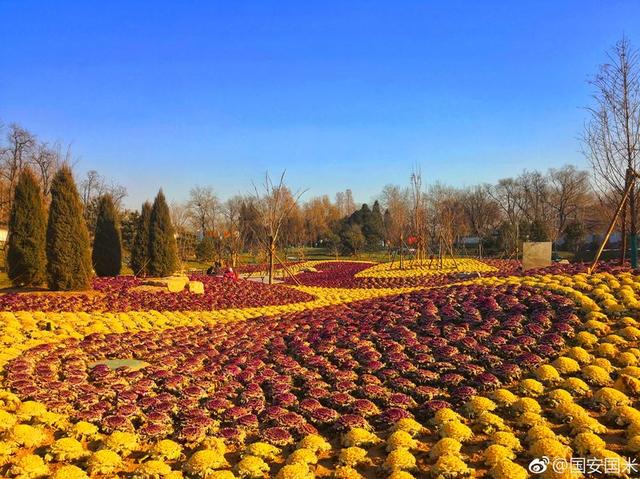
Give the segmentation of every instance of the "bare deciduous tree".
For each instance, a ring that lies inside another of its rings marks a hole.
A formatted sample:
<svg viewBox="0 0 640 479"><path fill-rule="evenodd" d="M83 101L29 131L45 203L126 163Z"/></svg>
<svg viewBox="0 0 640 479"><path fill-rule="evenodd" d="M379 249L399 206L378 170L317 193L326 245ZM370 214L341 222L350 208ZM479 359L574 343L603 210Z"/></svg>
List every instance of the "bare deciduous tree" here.
<svg viewBox="0 0 640 479"><path fill-rule="evenodd" d="M190 190L190 197L187 204L189 215L194 226L199 229L205 234L209 231L214 231L216 226L216 219L219 212L219 200L211 186L202 187L196 186Z"/></svg>

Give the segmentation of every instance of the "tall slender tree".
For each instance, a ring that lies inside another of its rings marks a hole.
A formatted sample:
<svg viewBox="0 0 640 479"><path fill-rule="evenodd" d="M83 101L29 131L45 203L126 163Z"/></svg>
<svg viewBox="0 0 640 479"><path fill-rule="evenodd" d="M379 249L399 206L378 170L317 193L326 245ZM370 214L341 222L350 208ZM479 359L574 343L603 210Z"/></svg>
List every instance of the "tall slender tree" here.
<svg viewBox="0 0 640 479"><path fill-rule="evenodd" d="M178 256L177 245L168 205L161 189L154 201L151 213L150 224L149 249L149 266L148 271L151 276L166 276L175 272L178 266Z"/></svg>
<svg viewBox="0 0 640 479"><path fill-rule="evenodd" d="M149 260L149 249L150 229L152 206L147 200L142 206L140 215L137 221L136 233L131 253L130 265L135 275L140 276L145 276L148 274Z"/></svg>
<svg viewBox="0 0 640 479"><path fill-rule="evenodd" d="M46 241L48 283L50 288L56 290L81 290L89 288L92 275L89 236L83 213L82 203L70 168L66 164L57 172L52 181L51 188L51 201L49 212Z"/></svg>
<svg viewBox="0 0 640 479"><path fill-rule="evenodd" d="M92 259L95 272L99 276L115 276L120 275L122 259L122 245L121 234L118 216L113 198L110 194L106 194L99 197L92 255Z"/></svg>
<svg viewBox="0 0 640 479"><path fill-rule="evenodd" d="M14 285L19 286L38 286L45 282L46 276L46 216L41 192L38 180L30 168L25 168L18 178L10 211L7 262L8 275Z"/></svg>

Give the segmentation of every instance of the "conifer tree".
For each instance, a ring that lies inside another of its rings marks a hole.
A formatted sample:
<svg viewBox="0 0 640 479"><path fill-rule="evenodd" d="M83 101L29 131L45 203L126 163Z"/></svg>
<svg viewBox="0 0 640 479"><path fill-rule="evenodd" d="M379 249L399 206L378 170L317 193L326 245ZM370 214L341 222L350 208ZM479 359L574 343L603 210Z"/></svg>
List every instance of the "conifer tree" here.
<svg viewBox="0 0 640 479"><path fill-rule="evenodd" d="M46 215L40 188L37 178L30 169L26 168L20 175L14 191L14 196L8 225L9 233L7 248L7 271L10 279L15 286L38 286L44 283L46 279Z"/></svg>
<svg viewBox="0 0 640 479"><path fill-rule="evenodd" d="M140 276L145 276L148 274L149 260L149 250L150 228L152 205L147 201L142 206L140 215L138 219L135 237L131 253L130 265L135 275Z"/></svg>
<svg viewBox="0 0 640 479"><path fill-rule="evenodd" d="M120 275L122 259L122 245L121 234L118 216L112 195L107 194L101 196L98 202L98 207L92 255L92 259L95 272L99 276L115 276Z"/></svg>
<svg viewBox="0 0 640 479"><path fill-rule="evenodd" d="M149 266L148 271L151 276L166 276L175 272L178 265L178 261L177 246L168 206L162 190L160 190L154 201L151 213L149 244Z"/></svg>
<svg viewBox="0 0 640 479"><path fill-rule="evenodd" d="M49 287L54 290L81 290L89 288L92 275L89 235L83 214L83 208L70 167L65 165L55 175L51 184L51 200L49 211L46 239L47 271L47 278Z"/></svg>

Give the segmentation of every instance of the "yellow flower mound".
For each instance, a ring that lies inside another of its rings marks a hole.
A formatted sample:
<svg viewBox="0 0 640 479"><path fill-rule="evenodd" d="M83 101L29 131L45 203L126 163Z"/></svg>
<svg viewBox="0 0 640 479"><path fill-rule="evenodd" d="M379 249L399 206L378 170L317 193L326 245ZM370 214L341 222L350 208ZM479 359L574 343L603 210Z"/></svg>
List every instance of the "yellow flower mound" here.
<svg viewBox="0 0 640 479"><path fill-rule="evenodd" d="M592 361L591 365L599 367L603 369L608 373L612 373L614 369L613 366L609 360L605 358L601 357L597 357Z"/></svg>
<svg viewBox="0 0 640 479"><path fill-rule="evenodd" d="M350 447L344 448L340 451L338 458L339 463L348 466L354 467L361 463L365 462L367 459L367 451L359 447L354 446Z"/></svg>
<svg viewBox="0 0 640 479"><path fill-rule="evenodd" d="M575 337L574 341L582 347L589 349L596 345L598 342L597 336L586 331L581 331Z"/></svg>
<svg viewBox="0 0 640 479"><path fill-rule="evenodd" d="M171 471L165 475L163 479L183 479L184 477L181 471ZM225 479L230 479L228 478L234 479L234 477L232 473L231 472L231 476L229 476ZM216 474L215 474L211 476L211 479L215 479ZM218 477L218 479L224 479L226 478L222 478ZM217 472L221 472L223 471L215 471ZM225 471L223 472L228 472L229 471Z"/></svg>
<svg viewBox="0 0 640 479"><path fill-rule="evenodd" d="M573 440L574 449L576 454L581 457L592 456L598 451L606 448L606 442L596 434L589 432L584 432L575 436Z"/></svg>
<svg viewBox="0 0 640 479"><path fill-rule="evenodd" d="M459 455L462 447L462 444L458 441L454 439L450 438L442 438L432 446L429 452L429 457L434 460L443 455Z"/></svg>
<svg viewBox="0 0 640 479"><path fill-rule="evenodd" d="M627 340L631 341L635 341L640 340L640 329L634 326L628 326L619 331L620 335Z"/></svg>
<svg viewBox="0 0 640 479"><path fill-rule="evenodd" d="M536 425L529 430L526 435L526 441L531 444L543 439L556 439L556 435L548 426L544 425Z"/></svg>
<svg viewBox="0 0 640 479"><path fill-rule="evenodd" d="M307 449L312 451L316 453L320 452L323 453L330 452L332 448L330 444L321 436L317 434L309 434L299 441L297 447Z"/></svg>
<svg viewBox="0 0 640 479"><path fill-rule="evenodd" d="M538 380L546 384L553 384L561 381L561 376L557 369L550 365L540 365L535 371L535 375Z"/></svg>
<svg viewBox="0 0 640 479"><path fill-rule="evenodd" d="M281 453L279 448L268 443L262 442L256 442L246 447L244 454L249 455L255 456L263 459L267 461L272 461Z"/></svg>
<svg viewBox="0 0 640 479"><path fill-rule="evenodd" d="M409 433L402 431L396 431L390 435L387 439L386 444L386 448L387 452L389 452L400 447L408 449L412 449L416 448L418 444Z"/></svg>
<svg viewBox="0 0 640 479"><path fill-rule="evenodd" d="M584 365L591 363L592 359L591 354L587 352L584 348L576 346L571 348L565 353L568 358L572 359L581 364Z"/></svg>
<svg viewBox="0 0 640 479"><path fill-rule="evenodd" d="M390 452L387 456L383 464L383 468L388 471L405 470L412 470L416 468L416 459L407 448L397 448Z"/></svg>
<svg viewBox="0 0 640 479"><path fill-rule="evenodd" d="M533 427L537 425L544 425L548 423L546 419L537 413L531 412L527 412L522 414L517 418L517 422L519 426L524 427Z"/></svg>
<svg viewBox="0 0 640 479"><path fill-rule="evenodd" d="M355 469L351 467L347 466L337 466L334 471L332 477L335 479L363 479L363 476Z"/></svg>
<svg viewBox="0 0 640 479"><path fill-rule="evenodd" d="M136 469L133 476L134 479L160 479L166 477L171 471L171 467L163 461L157 460L149 460L139 465Z"/></svg>
<svg viewBox="0 0 640 479"><path fill-rule="evenodd" d="M538 402L534 399L525 397L526 398L521 398L516 401L513 405L513 409L517 412L522 414L527 413L534 413L539 414L542 410L542 408Z"/></svg>
<svg viewBox="0 0 640 479"><path fill-rule="evenodd" d="M446 437L454 439L462 443L469 441L473 437L473 433L471 429L467 426L461 422L457 421L448 421L438 428L439 433L442 438Z"/></svg>
<svg viewBox="0 0 640 479"><path fill-rule="evenodd" d="M78 439L93 439L99 437L98 427L88 422L84 421L80 421L73 425L70 432L72 436Z"/></svg>
<svg viewBox="0 0 640 479"><path fill-rule="evenodd" d="M573 403L573 396L569 392L564 389L555 389L546 393L545 402L553 407L558 406L562 404L569 404Z"/></svg>
<svg viewBox="0 0 640 479"><path fill-rule="evenodd" d="M520 399L514 394L510 391L506 389L498 389L492 393L491 397L495 402L501 406L510 406Z"/></svg>
<svg viewBox="0 0 640 479"><path fill-rule="evenodd" d="M490 399L482 396L476 396L471 399L464 404L463 408L466 414L470 417L476 417L485 412L489 412L494 411L497 407L496 403Z"/></svg>
<svg viewBox="0 0 640 479"><path fill-rule="evenodd" d="M155 444L154 444L150 450L150 456L155 459L166 461L174 461L180 459L182 456L182 446L174 441L167 439L164 439Z"/></svg>
<svg viewBox="0 0 640 479"><path fill-rule="evenodd" d="M504 460L513 460L516 458L516 454L510 449L497 444L493 444L485 449L483 456L484 462L487 466L492 467Z"/></svg>
<svg viewBox="0 0 640 479"><path fill-rule="evenodd" d="M490 434L496 431L507 430L511 429L505 423L503 419L499 416L495 414L488 412L482 412L475 422L475 426L481 431L486 434Z"/></svg>
<svg viewBox="0 0 640 479"><path fill-rule="evenodd" d="M28 421L34 418L38 418L47 412L46 406L41 403L34 401L26 401L21 403L16 412L18 419L22 421Z"/></svg>
<svg viewBox="0 0 640 479"><path fill-rule="evenodd" d="M392 263L381 263L366 269L354 275L358 277L389 278L404 277L426 276L456 272L495 272L497 269L487 264L477 260L468 258L461 258L454 260L446 257L443 261L443 268L439 268L436 260L431 263L427 260L423 261L413 260L405 261L401 270L398 262Z"/></svg>
<svg viewBox="0 0 640 479"><path fill-rule="evenodd" d="M107 436L104 442L105 447L118 453L125 456L137 450L139 446L139 439L137 435L129 432L115 431L111 435Z"/></svg>
<svg viewBox="0 0 640 479"><path fill-rule="evenodd" d="M622 392L616 389L605 387L598 390L594 395L593 399L596 404L601 406L608 410L620 406L629 406L632 402L630 398Z"/></svg>
<svg viewBox="0 0 640 479"><path fill-rule="evenodd" d="M640 395L640 379L630 376L624 374L620 374L620 375L613 384L613 388L631 396L636 396Z"/></svg>
<svg viewBox="0 0 640 479"><path fill-rule="evenodd" d="M566 356L562 356L555 359L551 364L560 374L572 374L578 372L580 369L580 364L574 359Z"/></svg>
<svg viewBox="0 0 640 479"><path fill-rule="evenodd" d="M577 434L583 432L590 432L599 434L603 434L607 432L607 428L587 413L583 413L585 414L580 414L573 417L569 423L571 430L572 434Z"/></svg>
<svg viewBox="0 0 640 479"><path fill-rule="evenodd" d="M13 427L11 434L11 439L20 445L27 447L27 448L38 447L44 444L46 437L43 431L39 428L25 424L18 424Z"/></svg>
<svg viewBox="0 0 640 479"><path fill-rule="evenodd" d="M398 470L392 472L388 475L387 479L415 479L415 476L408 472L406 471Z"/></svg>
<svg viewBox="0 0 640 479"><path fill-rule="evenodd" d="M358 446L356 447L374 445L382 441L375 434L363 428L354 428L342 435L341 442L343 446L349 447Z"/></svg>
<svg viewBox="0 0 640 479"><path fill-rule="evenodd" d="M545 438L532 443L529 449L529 455L533 457L541 457L546 456L550 458L559 458L568 459L571 454L571 449L557 440L550 438Z"/></svg>
<svg viewBox="0 0 640 479"><path fill-rule="evenodd" d="M519 440L513 433L509 432L500 431L493 434L490 439L493 444L501 445L515 452L519 452L523 450L522 446Z"/></svg>
<svg viewBox="0 0 640 479"><path fill-rule="evenodd" d="M583 367L581 373L586 382L592 385L599 386L605 386L609 385L613 382L607 371L601 367L596 365L590 365Z"/></svg>
<svg viewBox="0 0 640 479"><path fill-rule="evenodd" d="M629 352L622 352L617 355L614 359L615 363L620 367L635 366L638 364L638 359L633 353Z"/></svg>
<svg viewBox="0 0 640 479"><path fill-rule="evenodd" d="M122 459L117 453L108 449L103 449L98 451L97 451L90 456L87 463L88 465L88 470L90 474L111 474L113 473L122 466Z"/></svg>
<svg viewBox="0 0 640 479"><path fill-rule="evenodd" d="M236 470L240 478L258 479L265 476L269 472L270 468L268 464L260 457L248 455L242 458L236 465Z"/></svg>
<svg viewBox="0 0 640 479"><path fill-rule="evenodd" d="M287 464L291 464L302 463L309 465L310 464L317 464L318 460L317 456L313 450L304 448L301 448L294 451L288 456L287 460Z"/></svg>
<svg viewBox="0 0 640 479"><path fill-rule="evenodd" d="M456 412L449 408L443 408L436 411L432 420L432 423L439 427L443 425L448 422L454 421L458 422L462 420L462 417Z"/></svg>
<svg viewBox="0 0 640 479"><path fill-rule="evenodd" d="M0 410L0 432L5 432L11 430L17 422L17 417L8 411Z"/></svg>
<svg viewBox="0 0 640 479"><path fill-rule="evenodd" d="M495 465L489 472L490 476L494 479L527 479L529 475L526 469L519 465L509 460L502 460Z"/></svg>
<svg viewBox="0 0 640 479"><path fill-rule="evenodd" d="M392 426L391 431L403 431L409 434L413 437L415 437L425 432L426 431L425 427L413 419L409 418L403 418L398 421Z"/></svg>
<svg viewBox="0 0 640 479"><path fill-rule="evenodd" d="M55 460L61 462L74 461L80 459L88 454L88 453L80 442L73 438L66 437L56 440L50 447L50 452Z"/></svg>
<svg viewBox="0 0 640 479"><path fill-rule="evenodd" d="M467 477L471 477L474 475L475 471L467 466L465 462L456 455L444 455L439 457L434 466L432 467L431 472L432 476L438 479L454 479Z"/></svg>
<svg viewBox="0 0 640 479"><path fill-rule="evenodd" d="M640 411L634 407L628 406L619 406L609 410L608 417L613 419L617 425L621 426L625 426L632 423L640 423Z"/></svg>
<svg viewBox="0 0 640 479"><path fill-rule="evenodd" d="M566 390L570 393L575 397L581 397L585 395L590 392L590 387L582 380L578 378L573 377L565 379L561 384L561 387Z"/></svg>
<svg viewBox="0 0 640 479"><path fill-rule="evenodd" d="M195 452L188 460L185 465L184 470L188 473L199 478L208 479L209 475L215 470L224 468L228 466L227 462L223 454L215 450L206 449Z"/></svg>
<svg viewBox="0 0 640 479"><path fill-rule="evenodd" d="M211 472L207 477L207 479L234 479L237 477L231 471L227 470L217 470ZM173 472L166 476L165 475L165 479L179 479L183 476L177 476L174 478L169 477L173 474Z"/></svg>
<svg viewBox="0 0 640 479"><path fill-rule="evenodd" d="M48 478L49 468L42 458L34 454L27 454L17 459L9 471L12 476L16 476L20 479L35 479L47 476Z"/></svg>
<svg viewBox="0 0 640 479"><path fill-rule="evenodd" d="M64 465L53 474L52 479L89 479L89 477L83 470L76 466L72 465Z"/></svg>
<svg viewBox="0 0 640 479"><path fill-rule="evenodd" d="M280 469L275 479L313 479L314 475L309 469L307 465L302 463L292 464L286 465Z"/></svg>

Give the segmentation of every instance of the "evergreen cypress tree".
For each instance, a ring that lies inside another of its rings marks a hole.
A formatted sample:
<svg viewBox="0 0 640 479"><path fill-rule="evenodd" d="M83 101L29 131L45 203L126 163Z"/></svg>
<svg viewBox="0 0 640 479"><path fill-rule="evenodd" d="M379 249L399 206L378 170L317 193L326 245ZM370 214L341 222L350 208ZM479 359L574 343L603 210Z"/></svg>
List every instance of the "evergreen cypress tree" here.
<svg viewBox="0 0 640 479"><path fill-rule="evenodd" d="M135 237L131 253L130 265L135 275L142 276L146 276L148 272L149 260L149 246L150 230L151 214L152 208L151 204L147 201L142 206L140 215L138 219Z"/></svg>
<svg viewBox="0 0 640 479"><path fill-rule="evenodd" d="M92 255L92 259L95 272L99 276L116 276L120 274L122 258L122 247L121 234L117 211L112 196L107 194L100 197L98 203L98 207Z"/></svg>
<svg viewBox="0 0 640 479"><path fill-rule="evenodd" d="M51 184L51 197L46 238L47 268L47 279L50 288L54 290L80 290L89 288L92 275L89 235L83 214L83 208L70 167L65 165L55 175Z"/></svg>
<svg viewBox="0 0 640 479"><path fill-rule="evenodd" d="M160 190L154 201L151 213L149 244L149 266L148 271L151 276L166 276L171 274L176 271L178 263L177 246L168 206L162 190Z"/></svg>
<svg viewBox="0 0 640 479"><path fill-rule="evenodd" d="M373 249L379 249L384 241L385 237L385 225L379 202L376 200L373 205L371 212L369 225L370 235L368 239L369 247Z"/></svg>
<svg viewBox="0 0 640 479"><path fill-rule="evenodd" d="M37 179L31 170L27 168L20 175L14 193L8 227L9 231L7 259L7 269L9 278L15 286L38 286L44 283L46 278L46 215L40 188Z"/></svg>

